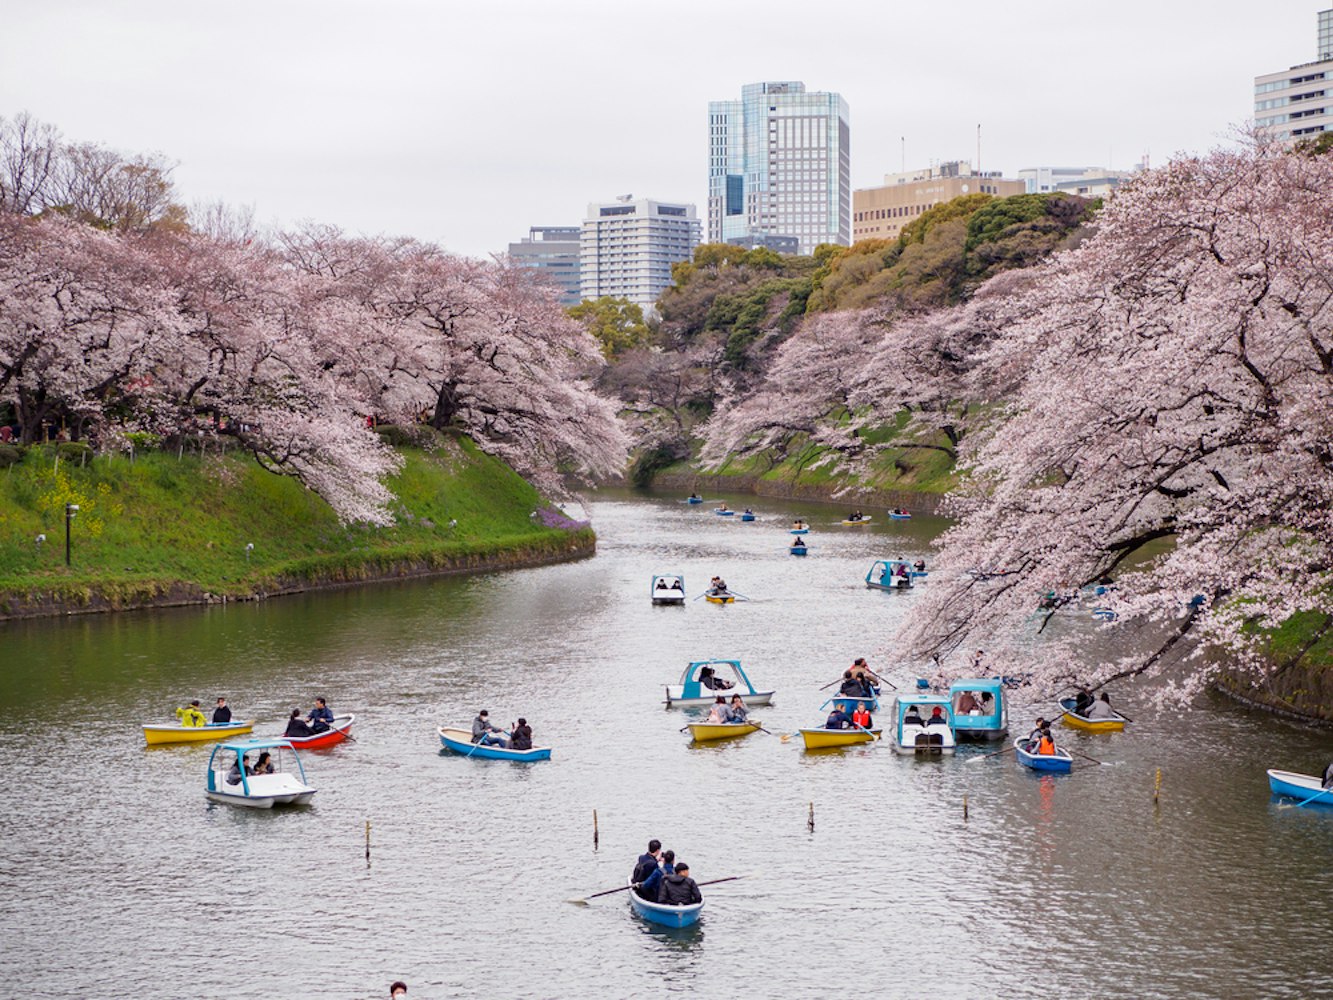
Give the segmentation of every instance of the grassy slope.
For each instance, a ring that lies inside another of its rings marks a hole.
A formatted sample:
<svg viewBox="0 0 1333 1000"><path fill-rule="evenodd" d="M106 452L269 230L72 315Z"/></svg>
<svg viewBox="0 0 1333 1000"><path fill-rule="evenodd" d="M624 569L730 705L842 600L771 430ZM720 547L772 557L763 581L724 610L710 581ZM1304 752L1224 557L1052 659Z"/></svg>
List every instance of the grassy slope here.
<svg viewBox="0 0 1333 1000"><path fill-rule="evenodd" d="M0 472L0 596L44 592L78 600L95 591L116 597L118 590L144 592L180 583L194 584L215 593L240 594L271 588L276 581L294 578L358 579L406 559L436 566L460 557L492 555L523 546L539 549L569 541L569 532L542 528L528 517L542 502L534 488L503 464L481 452L471 441L442 438L430 451L404 449L405 467L388 483L398 499L396 527L341 526L328 506L293 479L269 473L247 458L145 453L132 462L122 456L96 458L80 468L78 460L57 459L53 448L32 448L21 463ZM63 509L67 501L81 504L73 526L73 566L65 569ZM49 540L40 547L33 542L40 532ZM246 544L255 545L247 560Z"/></svg>

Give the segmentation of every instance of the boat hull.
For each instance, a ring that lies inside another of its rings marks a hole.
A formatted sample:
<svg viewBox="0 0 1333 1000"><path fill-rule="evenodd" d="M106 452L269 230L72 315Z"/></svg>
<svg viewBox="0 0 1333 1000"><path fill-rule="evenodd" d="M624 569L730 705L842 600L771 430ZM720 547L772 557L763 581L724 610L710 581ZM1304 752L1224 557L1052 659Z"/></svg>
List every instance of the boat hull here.
<svg viewBox="0 0 1333 1000"><path fill-rule="evenodd" d="M793 535L804 535L809 533L809 528L802 528L800 529L789 529L789 533Z"/></svg>
<svg viewBox="0 0 1333 1000"><path fill-rule="evenodd" d="M730 517L735 516L736 512L732 511L715 510L714 512L717 516L726 517Z"/></svg>
<svg viewBox="0 0 1333 1000"><path fill-rule="evenodd" d="M1267 772L1271 794L1299 800L1308 800L1309 805L1333 808L1333 788L1325 790L1321 786L1321 779L1317 776L1272 769Z"/></svg>
<svg viewBox="0 0 1333 1000"><path fill-rule="evenodd" d="M254 808L268 809L278 805L294 805L299 806L309 804L315 793L314 788L305 792L288 795L247 796L242 794L231 794L223 792L206 791L205 796L210 801L223 804Z"/></svg>
<svg viewBox="0 0 1333 1000"><path fill-rule="evenodd" d="M157 745L174 743L209 742L249 733L253 730L254 722L251 720L224 725L207 725L199 727L188 727L177 725L158 725L146 724L143 727L146 745Z"/></svg>
<svg viewBox="0 0 1333 1000"><path fill-rule="evenodd" d="M1060 700L1059 704L1063 713L1060 721L1068 727L1090 732L1119 732L1124 730L1127 720L1117 714L1117 718L1106 720L1093 720L1081 715L1077 715L1072 711L1075 699L1069 698Z"/></svg>
<svg viewBox="0 0 1333 1000"><path fill-rule="evenodd" d="M692 505L698 505L704 502L702 498L690 497L692 498L687 498L686 503Z"/></svg>
<svg viewBox="0 0 1333 1000"><path fill-rule="evenodd" d="M721 694L729 698L733 694L740 694L746 706L770 705L775 691L763 691L749 693L732 689L721 691L710 691L707 696L687 698L680 697L672 693L672 689L668 687L667 692L668 696L665 702L666 708L707 708L715 703L717 695ZM681 686L677 685L675 690L679 691Z"/></svg>
<svg viewBox="0 0 1333 1000"><path fill-rule="evenodd" d="M682 605L686 602L682 595L681 597L671 597L661 598L655 597L651 600L653 604L663 606Z"/></svg>
<svg viewBox="0 0 1333 1000"><path fill-rule="evenodd" d="M895 520L907 520L911 519L912 515L906 514L889 513L888 518Z"/></svg>
<svg viewBox="0 0 1333 1000"><path fill-rule="evenodd" d="M962 720L956 717L954 722L956 742L965 742L980 743L1002 741L1008 736L1008 727L994 728L968 728L962 724Z"/></svg>
<svg viewBox="0 0 1333 1000"><path fill-rule="evenodd" d="M328 730L309 737L283 737L297 750L311 750L328 748L344 741L348 738L355 719L354 715L334 716L334 725Z"/></svg>
<svg viewBox="0 0 1333 1000"><path fill-rule="evenodd" d="M639 897L630 888L629 896L632 909L639 916L649 922L665 927L682 928L692 925L698 921L703 906L703 902L686 906L671 906L649 902Z"/></svg>
<svg viewBox="0 0 1333 1000"><path fill-rule="evenodd" d="M708 603L717 604L730 604L735 602L735 597L732 595L711 595L706 595L705 599Z"/></svg>
<svg viewBox="0 0 1333 1000"><path fill-rule="evenodd" d="M857 526L867 524L872 522L873 518L869 517L865 517L857 520L849 520L845 519L840 523L845 526Z"/></svg>
<svg viewBox="0 0 1333 1000"><path fill-rule="evenodd" d="M751 722L744 723L704 723L690 724L688 727L692 737L697 742L708 742L743 737L759 730L759 725Z"/></svg>
<svg viewBox="0 0 1333 1000"><path fill-rule="evenodd" d="M792 547L788 550L792 556L799 556L803 557L806 556L808 551L806 547L802 546L800 547Z"/></svg>
<svg viewBox="0 0 1333 1000"><path fill-rule="evenodd" d="M747 514L743 513L741 516L741 520L747 522L752 522L756 520L756 516L753 514Z"/></svg>
<svg viewBox="0 0 1333 1000"><path fill-rule="evenodd" d="M467 757L528 762L550 760L552 749L535 747L530 750L520 751L489 745L472 744L470 730L452 729L441 727L438 731L443 748Z"/></svg>
<svg viewBox="0 0 1333 1000"><path fill-rule="evenodd" d="M1016 758L1020 764L1033 770L1054 773L1070 773L1072 769L1072 755L1067 751L1057 747L1054 755L1031 753L1026 748L1031 746L1031 740L1015 740L1014 744Z"/></svg>
<svg viewBox="0 0 1333 1000"><path fill-rule="evenodd" d="M868 730L849 730L804 729L800 731L806 750L845 747L871 743L880 737L882 731L878 729Z"/></svg>
<svg viewBox="0 0 1333 1000"><path fill-rule="evenodd" d="M877 589L883 591L893 591L910 589L914 586L909 578L897 578L892 582L888 584L870 581L866 581L866 587L869 589Z"/></svg>

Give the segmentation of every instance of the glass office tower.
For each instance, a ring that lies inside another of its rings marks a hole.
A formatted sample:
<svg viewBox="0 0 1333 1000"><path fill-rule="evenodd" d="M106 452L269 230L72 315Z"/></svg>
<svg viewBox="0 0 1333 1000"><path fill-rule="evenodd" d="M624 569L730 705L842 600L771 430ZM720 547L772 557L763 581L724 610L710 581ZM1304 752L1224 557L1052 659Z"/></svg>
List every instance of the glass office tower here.
<svg viewBox="0 0 1333 1000"><path fill-rule="evenodd" d="M771 246L776 238L795 238L802 254L810 254L819 243L850 244L851 204L848 105L837 93L807 92L802 82L780 81L744 85L740 100L709 102L709 172L708 241Z"/></svg>

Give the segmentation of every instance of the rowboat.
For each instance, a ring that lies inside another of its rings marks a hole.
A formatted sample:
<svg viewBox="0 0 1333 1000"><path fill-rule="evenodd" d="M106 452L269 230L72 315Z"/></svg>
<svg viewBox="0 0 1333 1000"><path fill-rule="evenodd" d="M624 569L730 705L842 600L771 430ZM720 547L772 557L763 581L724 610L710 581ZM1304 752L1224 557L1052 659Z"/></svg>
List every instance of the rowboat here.
<svg viewBox="0 0 1333 1000"><path fill-rule="evenodd" d="M795 544L789 547L789 551L792 556L806 556L808 553L808 547L805 545L795 545Z"/></svg>
<svg viewBox="0 0 1333 1000"><path fill-rule="evenodd" d="M844 747L870 743L880 738L882 729L851 729L835 730L817 728L799 730L806 750Z"/></svg>
<svg viewBox="0 0 1333 1000"><path fill-rule="evenodd" d="M672 574L653 575L650 585L651 600L654 605L680 605L685 603L685 588L683 576Z"/></svg>
<svg viewBox="0 0 1333 1000"><path fill-rule="evenodd" d="M930 755L953 754L957 748L952 721L951 702L948 697L926 693L908 697L900 696L894 699L893 712L895 718L893 748L897 752L903 754ZM906 720L911 708L915 708L923 723L919 724ZM936 708L940 709L942 723L928 724Z"/></svg>
<svg viewBox="0 0 1333 1000"><path fill-rule="evenodd" d="M747 706L771 704L774 690L760 691L756 690L737 659L712 659L703 661L691 661L685 669L679 685L665 687L667 708L697 708L711 706L719 694L729 699L738 693Z"/></svg>
<svg viewBox="0 0 1333 1000"><path fill-rule="evenodd" d="M865 577L866 588L887 591L910 588L915 584L911 565L904 560L893 559L891 560L879 560L873 563Z"/></svg>
<svg viewBox="0 0 1333 1000"><path fill-rule="evenodd" d="M1004 739L1008 732L1007 719L1007 706L1002 678L965 678L954 681L950 686L952 717L956 740L978 742Z"/></svg>
<svg viewBox="0 0 1333 1000"><path fill-rule="evenodd" d="M305 750L322 749L333 746L347 739L355 719L355 715L334 716L333 724L328 730L317 733L308 737L280 737L297 750Z"/></svg>
<svg viewBox="0 0 1333 1000"><path fill-rule="evenodd" d="M1304 800L1301 804L1307 803L1318 806L1333 807L1333 788L1323 789L1320 777L1270 768L1267 772L1272 795Z"/></svg>
<svg viewBox="0 0 1333 1000"><path fill-rule="evenodd" d="M1113 719L1091 719L1084 715L1077 714L1073 711L1076 699L1072 697L1058 700L1063 713L1060 720L1064 725L1074 728L1092 732L1116 732L1123 731L1128 720L1117 711Z"/></svg>
<svg viewBox="0 0 1333 1000"><path fill-rule="evenodd" d="M285 739L268 739L236 743L223 743L213 749L208 766L205 794L210 801L254 808L270 808L280 804L303 805L308 804L317 790L308 784L299 756L293 749L291 742ZM273 773L250 774L246 771L256 764L262 751L272 751Z"/></svg>
<svg viewBox="0 0 1333 1000"><path fill-rule="evenodd" d="M747 510L741 514L741 520L745 522L752 522L756 520L756 515L751 511Z"/></svg>
<svg viewBox="0 0 1333 1000"><path fill-rule="evenodd" d="M439 734L441 742L445 749L470 757L528 762L550 760L552 749L535 747L529 750L513 750L493 745L476 744L472 742L470 729L439 727Z"/></svg>
<svg viewBox="0 0 1333 1000"><path fill-rule="evenodd" d="M733 516L737 513L732 510L721 508L715 508L713 512L718 516L729 517Z"/></svg>
<svg viewBox="0 0 1333 1000"><path fill-rule="evenodd" d="M790 534L797 535L807 534L809 531L809 527L808 523L799 520L789 531Z"/></svg>
<svg viewBox="0 0 1333 1000"><path fill-rule="evenodd" d="M688 504L694 505L701 504L704 502L702 498L695 496L689 496L684 502Z"/></svg>
<svg viewBox="0 0 1333 1000"><path fill-rule="evenodd" d="M1054 754L1041 754L1035 752L1034 740L1026 739L1014 740L1015 755L1019 763L1034 770L1058 773L1069 773L1072 769L1072 754L1056 745Z"/></svg>
<svg viewBox="0 0 1333 1000"><path fill-rule="evenodd" d="M709 592L704 596L707 602L715 604L729 604L735 602L735 596L728 592L721 592L719 593Z"/></svg>
<svg viewBox="0 0 1333 1000"><path fill-rule="evenodd" d="M757 731L761 728L758 722L747 722L736 723L694 723L687 725L693 740L697 742L706 742L722 740L745 736Z"/></svg>
<svg viewBox="0 0 1333 1000"><path fill-rule="evenodd" d="M189 742L206 742L243 735L252 731L254 724L253 720L220 724L210 724L192 727L175 724L165 725L143 724L146 745L152 745Z"/></svg>
<svg viewBox="0 0 1333 1000"><path fill-rule="evenodd" d="M855 519L845 519L841 521L841 525L850 526L861 525L869 523L874 519L870 516L865 516Z"/></svg>
<svg viewBox="0 0 1333 1000"><path fill-rule="evenodd" d="M684 906L660 904L641 899L631 887L628 893L632 909L638 915L649 922L668 927L682 928L692 925L698 921L704 902Z"/></svg>
<svg viewBox="0 0 1333 1000"><path fill-rule="evenodd" d="M912 515L908 512L904 511L898 511L889 511L888 515L891 519L898 520L904 520L911 519Z"/></svg>

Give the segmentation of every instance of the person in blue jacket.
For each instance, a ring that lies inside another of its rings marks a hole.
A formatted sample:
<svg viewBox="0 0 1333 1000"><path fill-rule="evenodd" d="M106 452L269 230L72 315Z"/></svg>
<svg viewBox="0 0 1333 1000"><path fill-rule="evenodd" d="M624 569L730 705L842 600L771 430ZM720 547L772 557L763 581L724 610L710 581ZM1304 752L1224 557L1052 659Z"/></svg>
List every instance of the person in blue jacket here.
<svg viewBox="0 0 1333 1000"><path fill-rule="evenodd" d="M318 696L315 700L315 707L307 718L307 722L314 733L326 732L332 725L334 718L332 711L327 706L326 699Z"/></svg>
<svg viewBox="0 0 1333 1000"><path fill-rule="evenodd" d="M834 709L827 718L824 728L832 730L839 730L848 728L850 722L850 718L844 710L839 706L835 705Z"/></svg>
<svg viewBox="0 0 1333 1000"><path fill-rule="evenodd" d="M674 851L667 850L661 853L661 865L653 870L649 875L635 890L641 897L653 901L657 899L661 881L664 877L675 873L674 860Z"/></svg>

